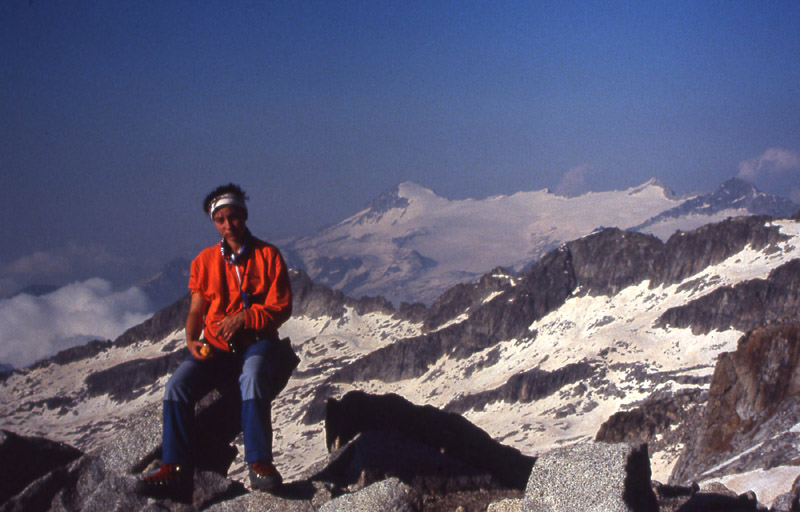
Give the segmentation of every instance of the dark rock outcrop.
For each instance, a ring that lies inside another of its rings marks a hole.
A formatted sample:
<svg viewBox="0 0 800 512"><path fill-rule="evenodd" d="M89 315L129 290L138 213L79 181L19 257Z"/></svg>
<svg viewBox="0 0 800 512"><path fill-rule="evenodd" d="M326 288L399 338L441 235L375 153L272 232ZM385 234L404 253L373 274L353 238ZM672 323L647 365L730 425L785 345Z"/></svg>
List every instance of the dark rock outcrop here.
<svg viewBox="0 0 800 512"><path fill-rule="evenodd" d="M62 365L96 356L109 348L113 345L111 341L94 340L82 345L76 346L60 351L49 358L38 362L30 366L31 369L41 368L51 364L55 364Z"/></svg>
<svg viewBox="0 0 800 512"><path fill-rule="evenodd" d="M676 233L665 243L664 249L655 265L655 273L651 285L675 283L695 274L709 266L721 262L749 246L758 251L787 239L776 226L768 225L772 218L763 216L750 216L733 218L717 223L705 225L693 231Z"/></svg>
<svg viewBox="0 0 800 512"><path fill-rule="evenodd" d="M87 455L66 466L60 467L33 482L24 491L13 497L0 507L1 512L18 512L55 510L66 511L153 510L151 499L134 494L135 481L132 477L109 470L101 457L94 455ZM205 509L217 502L233 498L244 493L245 489L241 484L232 481L217 473L206 471L197 471L194 476L192 496L179 499L170 499L160 500L160 508L176 511L187 512Z"/></svg>
<svg viewBox="0 0 800 512"><path fill-rule="evenodd" d="M291 283L293 294L293 315L314 318L328 316L335 319L340 318L344 315L346 306L353 308L358 314L362 315L373 312L380 312L417 322L421 322L428 314L424 304L412 304L402 303L396 310L391 302L382 297L363 297L357 299L346 296L343 292L313 281L304 270L293 270L290 274Z"/></svg>
<svg viewBox="0 0 800 512"><path fill-rule="evenodd" d="M104 370L95 372L87 376L85 380L88 396L96 396L107 394L113 399L119 402L131 400L145 392L145 388L151 385L164 375L171 374L177 367L189 354L188 349L184 348L160 357L148 359L137 359L116 365Z"/></svg>
<svg viewBox="0 0 800 512"><path fill-rule="evenodd" d="M340 291L312 282L306 272L301 270L295 270L290 273L293 296L293 315L304 315L313 318L325 315L338 318L344 314L345 300L344 294Z"/></svg>
<svg viewBox="0 0 800 512"><path fill-rule="evenodd" d="M800 455L800 450L794 448L800 441L800 434L791 431L791 427L800 422L800 384L796 376L800 370L800 323L759 328L741 337L736 352L721 354L710 386L708 403L700 424L673 471L671 481L680 483L694 478L737 454L752 450L746 455L737 457L726 469L730 470L734 464L738 472L759 468L764 469L794 462Z"/></svg>
<svg viewBox="0 0 800 512"><path fill-rule="evenodd" d="M476 466L418 439L414 439L397 430L370 430L356 434L354 438L331 455L324 470L314 475L313 479L329 482L341 489L360 488L392 476L396 477L422 494L431 493L436 495L481 489L505 488L489 472L485 467Z"/></svg>
<svg viewBox="0 0 800 512"><path fill-rule="evenodd" d="M658 435L668 433L674 425L679 425L685 422L690 413L687 409L694 409L700 403L704 403L703 397L704 393L697 389L681 390L669 396L651 398L631 410L617 412L606 420L600 427L594 441L611 443L626 442L642 442L653 443Z"/></svg>
<svg viewBox="0 0 800 512"><path fill-rule="evenodd" d="M372 431L390 431L402 435L405 444L414 443L458 461L480 472L490 475L497 484L510 488L523 488L534 461L532 457L523 455L517 450L494 441L488 434L459 415L443 412L431 406L417 406L397 395L374 396L361 392L350 392L340 400L329 400L325 424L326 442L329 449L346 444L359 434Z"/></svg>
<svg viewBox="0 0 800 512"><path fill-rule="evenodd" d="M5 430L0 430L0 486L0 504L4 503L21 491L32 482L54 470L69 463L82 455L80 451L63 443L58 443L42 438L24 437Z"/></svg>
<svg viewBox="0 0 800 512"><path fill-rule="evenodd" d="M632 284L637 284L647 277L653 275L656 271L655 265L664 248L664 244L656 237L640 233L623 231L616 228L610 228L596 234L567 243L566 248L570 256L571 271L575 277L575 283L591 295L611 295Z"/></svg>
<svg viewBox="0 0 800 512"><path fill-rule="evenodd" d="M784 264L770 272L768 279L757 279L745 282L732 287L728 286L722 287L685 305L669 309L658 320L656 326L691 327L694 334L706 334L715 329L724 330L732 327L741 331L747 331L766 324L793 320L800 317L800 260L796 259Z"/></svg>
<svg viewBox="0 0 800 512"><path fill-rule="evenodd" d="M458 284L446 291L432 303L427 312L424 323L423 329L427 331L435 329L463 313L469 311L478 306L489 296L494 293L503 291L511 287L510 272L502 267L498 267L483 276L476 283L466 283Z"/></svg>
<svg viewBox="0 0 800 512"><path fill-rule="evenodd" d="M509 403L526 403L543 398L552 394L567 385L590 378L594 372L594 367L586 362L570 364L555 371L544 371L537 368L512 376L507 383L495 389L464 396L449 403L445 409L450 412L461 413L470 410L482 410L485 405L498 401Z"/></svg>
<svg viewBox="0 0 800 512"><path fill-rule="evenodd" d="M128 346L140 341L161 339L185 325L186 317L189 311L190 299L190 294L186 295L171 305L157 312L149 319L142 323L127 330L114 341L115 346L123 347Z"/></svg>

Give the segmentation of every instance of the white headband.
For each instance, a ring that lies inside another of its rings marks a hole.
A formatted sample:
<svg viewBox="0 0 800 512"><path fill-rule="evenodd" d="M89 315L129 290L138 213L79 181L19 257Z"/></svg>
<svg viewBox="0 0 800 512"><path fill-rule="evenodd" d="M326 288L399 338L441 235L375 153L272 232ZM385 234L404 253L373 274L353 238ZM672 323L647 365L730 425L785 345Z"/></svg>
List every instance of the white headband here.
<svg viewBox="0 0 800 512"><path fill-rule="evenodd" d="M209 214L213 221L213 215L216 210L222 207L231 205L239 207L247 211L247 209L244 200L238 196L234 194L224 194L212 200L209 210Z"/></svg>

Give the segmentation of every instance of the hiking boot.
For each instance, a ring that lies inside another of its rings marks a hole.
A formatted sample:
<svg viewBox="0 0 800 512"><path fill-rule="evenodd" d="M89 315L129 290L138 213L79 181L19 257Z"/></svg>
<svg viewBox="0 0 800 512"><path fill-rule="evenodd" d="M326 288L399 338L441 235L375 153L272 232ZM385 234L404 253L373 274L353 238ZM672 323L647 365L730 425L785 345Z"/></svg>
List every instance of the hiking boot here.
<svg viewBox="0 0 800 512"><path fill-rule="evenodd" d="M181 465L171 464L161 464L159 470L150 474L141 477L136 483L135 492L140 495L157 498L171 498L183 500L191 500L193 477L193 473L191 469Z"/></svg>
<svg viewBox="0 0 800 512"><path fill-rule="evenodd" d="M251 487L260 490L270 492L279 488L282 483L282 477L271 461L267 461L256 462L251 464L249 472Z"/></svg>

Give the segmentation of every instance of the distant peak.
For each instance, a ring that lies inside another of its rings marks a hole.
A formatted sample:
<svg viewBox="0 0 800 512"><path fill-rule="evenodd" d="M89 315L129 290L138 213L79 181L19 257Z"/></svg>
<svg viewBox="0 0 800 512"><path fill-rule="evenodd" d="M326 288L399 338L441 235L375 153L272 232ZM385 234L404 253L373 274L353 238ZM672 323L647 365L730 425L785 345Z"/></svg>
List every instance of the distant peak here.
<svg viewBox="0 0 800 512"><path fill-rule="evenodd" d="M733 190L743 192L758 192L757 187L752 183L743 179L735 177L725 181L721 186L720 184L719 190L726 190L730 191Z"/></svg>
<svg viewBox="0 0 800 512"><path fill-rule="evenodd" d="M368 207L369 212L377 214L386 212L394 208L404 208L408 206L408 199L401 192L401 188L407 183L403 183L394 187L391 189L384 192L371 201Z"/></svg>
<svg viewBox="0 0 800 512"><path fill-rule="evenodd" d="M629 190L629 194L635 194L640 192L648 188L657 188L662 190L665 197L672 199L676 198L676 194L672 190L667 187L657 178L653 177L643 184L633 188Z"/></svg>

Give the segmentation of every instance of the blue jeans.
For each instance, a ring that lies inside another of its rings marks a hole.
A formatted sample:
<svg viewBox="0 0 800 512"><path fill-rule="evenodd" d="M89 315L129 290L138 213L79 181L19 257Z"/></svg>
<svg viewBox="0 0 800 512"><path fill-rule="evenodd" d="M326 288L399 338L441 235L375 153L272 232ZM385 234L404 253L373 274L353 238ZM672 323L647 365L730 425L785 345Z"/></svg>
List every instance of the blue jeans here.
<svg viewBox="0 0 800 512"><path fill-rule="evenodd" d="M162 463L192 464L190 442L194 421L195 404L205 395L225 381L238 375L242 404L241 411L241 424L244 437L245 462L272 461L271 401L274 397L274 387L272 380L275 357L270 357L278 341L266 339L258 341L245 349L243 354L237 355L212 348L212 358L201 361L191 355L181 363L166 385L163 406Z"/></svg>

